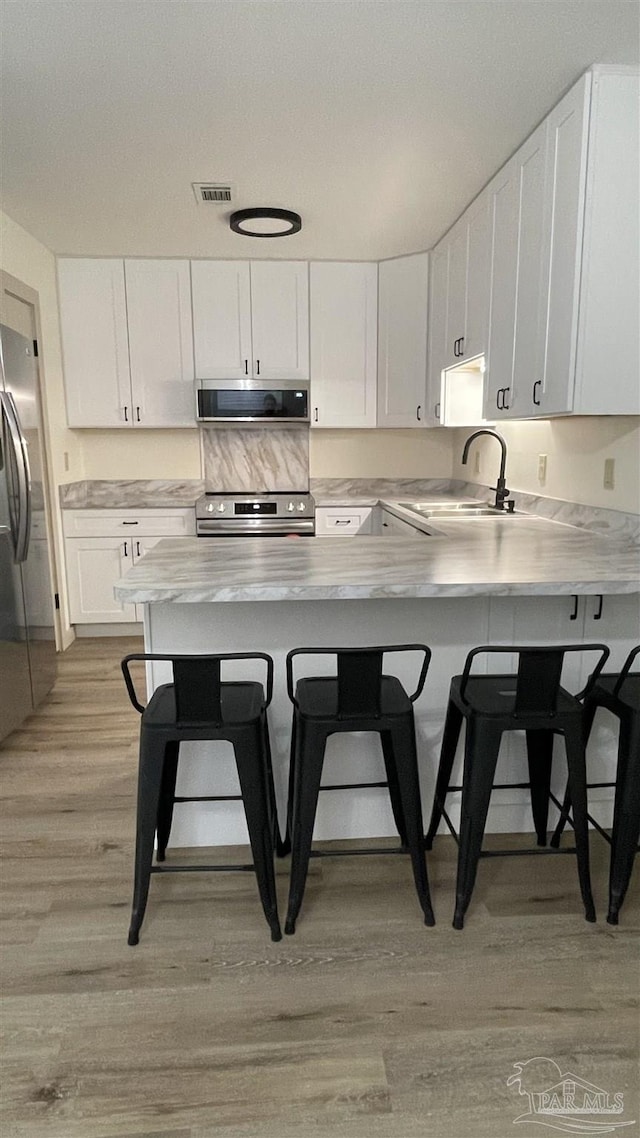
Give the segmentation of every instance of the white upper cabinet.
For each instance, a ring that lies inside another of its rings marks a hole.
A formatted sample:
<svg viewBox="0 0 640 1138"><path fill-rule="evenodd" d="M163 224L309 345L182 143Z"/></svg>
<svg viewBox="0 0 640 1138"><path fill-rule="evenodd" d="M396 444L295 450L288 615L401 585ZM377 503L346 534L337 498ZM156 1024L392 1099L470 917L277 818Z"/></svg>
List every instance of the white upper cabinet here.
<svg viewBox="0 0 640 1138"><path fill-rule="evenodd" d="M488 187L492 210L491 311L485 415L495 418L529 418L563 414L640 414L639 221L638 201L640 77L636 69L601 67L582 77Z"/></svg>
<svg viewBox="0 0 640 1138"><path fill-rule="evenodd" d="M190 287L188 262L175 260L61 259L58 263L59 294L68 423L70 427L172 427L195 426L193 398L193 366Z"/></svg>
<svg viewBox="0 0 640 1138"><path fill-rule="evenodd" d="M298 261L192 261L191 266L193 297L193 330L196 374L198 379L216 378L231 379L257 378L272 379L307 379L309 375L309 294L307 262Z"/></svg>
<svg viewBox="0 0 640 1138"><path fill-rule="evenodd" d="M253 374L251 330L251 290L249 261L191 261L195 369L197 379L243 379Z"/></svg>
<svg viewBox="0 0 640 1138"><path fill-rule="evenodd" d="M379 266L378 323L378 395L377 426L382 427L420 427L428 425L429 414L426 386L429 271L429 254L424 253L381 262Z"/></svg>
<svg viewBox="0 0 640 1138"><path fill-rule="evenodd" d="M376 426L377 264L319 262L310 264L311 354L311 414L313 427L363 428Z"/></svg>
<svg viewBox="0 0 640 1138"><path fill-rule="evenodd" d="M119 427L125 425L123 407L132 408L124 270L123 261L118 259L60 259L58 263L58 284L68 427Z"/></svg>
<svg viewBox="0 0 640 1138"><path fill-rule="evenodd" d="M189 262L180 260L125 260L125 269L131 378L134 423L146 427L172 427L195 426L193 385L194 375Z"/></svg>
<svg viewBox="0 0 640 1138"><path fill-rule="evenodd" d="M546 310L544 299L545 227L545 173L547 126L544 122L490 184L488 193L491 213L492 247L490 282L490 316L487 370L485 376L485 413L487 418L520 418L529 414L533 398L539 398L539 385L535 386L541 371L543 342L541 338Z"/></svg>
<svg viewBox="0 0 640 1138"><path fill-rule="evenodd" d="M442 373L447 365L446 341L447 337L447 308L449 269L449 246L442 241L430 255L431 264L429 299L427 391L427 422L431 425L437 425L441 422L442 398Z"/></svg>
<svg viewBox="0 0 640 1138"><path fill-rule="evenodd" d="M309 288L307 263L298 261L259 261L251 263L251 308L254 374L264 379L309 379Z"/></svg>
<svg viewBox="0 0 640 1138"><path fill-rule="evenodd" d="M468 208L444 240L449 252L445 352L445 368L485 353L487 345L489 258L489 204L487 194L483 193Z"/></svg>

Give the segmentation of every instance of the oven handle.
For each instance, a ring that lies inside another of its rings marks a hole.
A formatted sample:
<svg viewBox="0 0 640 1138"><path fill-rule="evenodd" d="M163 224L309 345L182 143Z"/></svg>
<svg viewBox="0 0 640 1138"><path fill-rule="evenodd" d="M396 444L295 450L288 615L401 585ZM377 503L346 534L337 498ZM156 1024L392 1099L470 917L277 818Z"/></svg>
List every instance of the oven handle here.
<svg viewBox="0 0 640 1138"><path fill-rule="evenodd" d="M221 535L241 537L285 535L292 533L305 533L314 534L315 524L313 519L304 520L300 519L293 519L289 521L285 519L262 519L255 527L249 527L245 520L239 525L233 522L226 523L218 520L198 520L196 528L198 536L214 536Z"/></svg>

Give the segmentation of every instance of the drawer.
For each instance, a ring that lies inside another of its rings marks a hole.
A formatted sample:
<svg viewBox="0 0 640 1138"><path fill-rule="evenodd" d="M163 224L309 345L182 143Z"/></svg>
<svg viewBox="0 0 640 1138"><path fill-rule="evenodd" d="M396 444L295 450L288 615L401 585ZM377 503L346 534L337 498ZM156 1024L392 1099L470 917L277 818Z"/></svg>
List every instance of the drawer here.
<svg viewBox="0 0 640 1138"><path fill-rule="evenodd" d="M372 530L372 507L362 507L353 509L322 507L317 507L316 512L316 536L342 536L347 537L359 534L370 534Z"/></svg>
<svg viewBox="0 0 640 1138"><path fill-rule="evenodd" d="M63 526L66 537L143 537L147 536L162 537L195 536L195 513L193 509L183 508L172 511L147 509L138 511L130 510L63 510Z"/></svg>

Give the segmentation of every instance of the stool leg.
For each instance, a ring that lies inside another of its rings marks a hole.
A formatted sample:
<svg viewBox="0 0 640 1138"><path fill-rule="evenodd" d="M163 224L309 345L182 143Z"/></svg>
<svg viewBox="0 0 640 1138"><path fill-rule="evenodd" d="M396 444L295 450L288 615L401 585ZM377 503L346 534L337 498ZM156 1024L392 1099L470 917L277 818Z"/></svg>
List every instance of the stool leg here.
<svg viewBox="0 0 640 1138"><path fill-rule="evenodd" d="M465 914L470 901L475 882L499 751L502 733L499 728L470 716L467 720L459 844L456 899L453 927L459 930L463 928Z"/></svg>
<svg viewBox="0 0 640 1138"><path fill-rule="evenodd" d="M590 922L595 922L596 916L590 881L586 781L586 766L584 736L581 724L577 721L575 725L570 724L564 729L568 771L568 789L572 805L576 849L580 887L585 910L585 919Z"/></svg>
<svg viewBox="0 0 640 1138"><path fill-rule="evenodd" d="M548 730L527 730L526 741L532 810L538 846L546 847L550 787L553 752L553 732Z"/></svg>
<svg viewBox="0 0 640 1138"><path fill-rule="evenodd" d="M296 730L296 746L294 762L292 825L292 852L291 873L285 934L293 934L302 902L308 870L314 825L325 753L326 733L323 728L306 722L302 717L298 716Z"/></svg>
<svg viewBox="0 0 640 1138"><path fill-rule="evenodd" d="M297 725L297 713L294 707L292 719L289 760L288 788L287 799L287 813L284 846L286 853L291 853L293 804L295 773L296 735Z"/></svg>
<svg viewBox="0 0 640 1138"><path fill-rule="evenodd" d="M165 741L156 737L152 738L141 726L138 782L134 892L128 939L129 946L138 945L139 933L144 917L149 889L157 815L163 766L162 757L164 753Z"/></svg>
<svg viewBox="0 0 640 1138"><path fill-rule="evenodd" d="M621 719L616 784L616 807L612 836L609 889L609 904L607 922L613 925L618 925L618 915L628 888L640 836L640 713L636 712L631 717L625 716Z"/></svg>
<svg viewBox="0 0 640 1138"><path fill-rule="evenodd" d="M402 847L407 847L407 839L399 785L395 762L393 746L390 732L386 730L380 732L381 743L392 811Z"/></svg>
<svg viewBox="0 0 640 1138"><path fill-rule="evenodd" d="M158 862L164 862L172 824L179 753L179 741L172 740L166 744L165 749L157 822L157 853L156 858Z"/></svg>
<svg viewBox="0 0 640 1138"><path fill-rule="evenodd" d="M571 809L571 801L568 782L567 783L559 819L554 832L550 841L551 848L559 848L561 835L566 825ZM596 700L587 697L584 705L583 718L583 733L586 747L592 728L595 715L598 705Z"/></svg>
<svg viewBox="0 0 640 1138"><path fill-rule="evenodd" d="M271 817L274 847L279 858L286 856L290 850L287 840L283 840L280 832L273 774L273 769L269 730L266 710L263 715L263 730L268 792Z"/></svg>
<svg viewBox="0 0 640 1138"><path fill-rule="evenodd" d="M266 759L262 724L258 722L252 731L250 727L234 733L230 739L233 743L244 808L260 898L265 916L271 930L271 939L278 942L282 937L278 913L273 856L273 838L266 772Z"/></svg>
<svg viewBox="0 0 640 1138"><path fill-rule="evenodd" d="M394 764L397 774L408 848L410 853L416 890L424 916L424 923L428 926L433 926L435 922L430 895L424 847L424 834L418 769L414 718L412 712L392 728L391 735L394 758Z"/></svg>
<svg viewBox="0 0 640 1138"><path fill-rule="evenodd" d="M441 820L447 792L450 783L452 770L463 720L463 716L454 702L450 700L447 708L434 800L429 828L425 838L425 848L430 851Z"/></svg>

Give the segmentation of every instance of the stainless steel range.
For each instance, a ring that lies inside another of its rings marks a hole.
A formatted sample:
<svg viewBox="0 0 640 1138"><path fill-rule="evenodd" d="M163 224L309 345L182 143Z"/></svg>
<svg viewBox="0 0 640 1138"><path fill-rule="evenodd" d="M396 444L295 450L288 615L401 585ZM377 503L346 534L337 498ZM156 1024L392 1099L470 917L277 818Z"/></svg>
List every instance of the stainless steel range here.
<svg viewBox="0 0 640 1138"><path fill-rule="evenodd" d="M310 493L275 492L259 494L205 493L196 501L196 534L200 537L292 536L315 536L315 501Z"/></svg>

